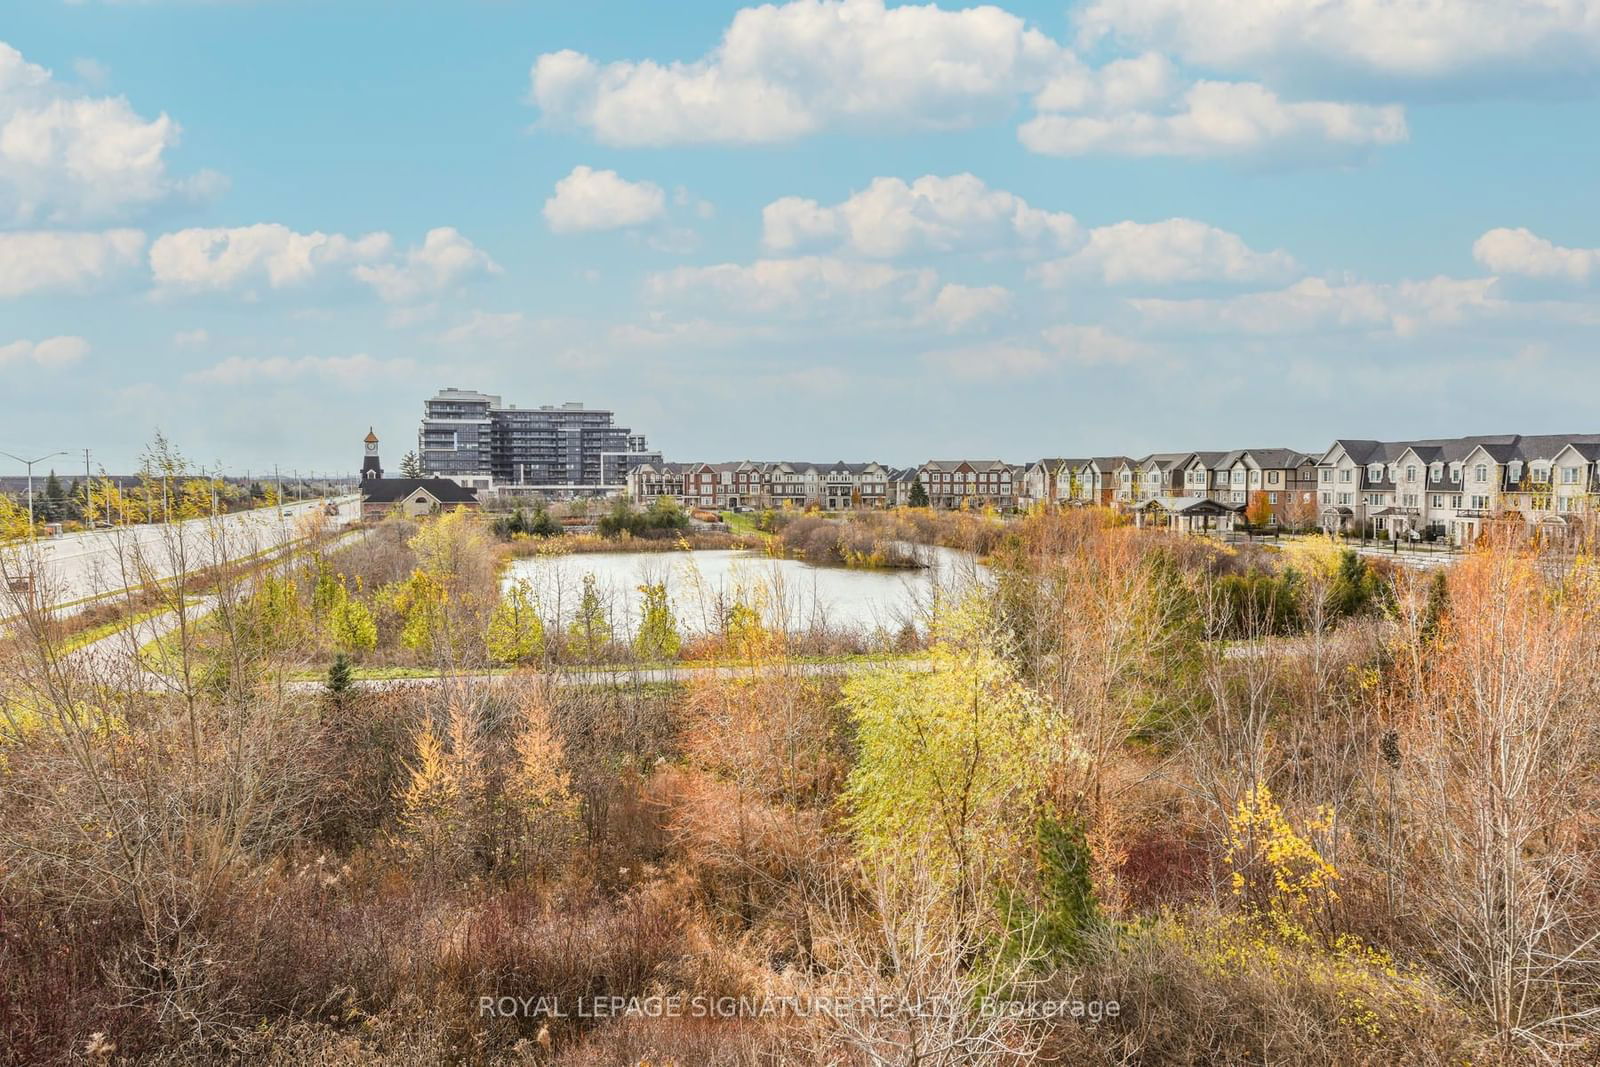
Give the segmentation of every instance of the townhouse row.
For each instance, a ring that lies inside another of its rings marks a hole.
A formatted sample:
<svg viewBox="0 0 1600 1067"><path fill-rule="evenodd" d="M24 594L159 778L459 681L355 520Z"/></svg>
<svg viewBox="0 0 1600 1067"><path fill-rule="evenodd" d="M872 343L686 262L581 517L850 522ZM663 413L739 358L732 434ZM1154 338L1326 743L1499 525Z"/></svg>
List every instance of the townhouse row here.
<svg viewBox="0 0 1600 1067"><path fill-rule="evenodd" d="M762 462L742 461L726 463L694 463L646 462L634 466L627 475L627 490L634 500L647 505L660 497L670 497L692 507L723 509L818 506L830 510L901 506L911 503L911 489L916 473L913 469L893 469L875 462L855 463Z"/></svg>
<svg viewBox="0 0 1600 1067"><path fill-rule="evenodd" d="M1590 513L1600 513L1600 435L1501 435L1389 442L1340 439L1322 453L1266 448L1045 459L1023 466L996 460L931 460L918 467L896 468L874 462L641 463L628 474L628 492L643 504L664 496L707 508L815 506L833 510L902 506L923 502L942 509L991 506L1004 511L1044 505L1097 505L1125 511L1138 523L1194 531L1229 531L1243 522L1413 540L1445 540L1462 545L1481 535L1489 521L1514 519L1549 530L1575 530Z"/></svg>
<svg viewBox="0 0 1600 1067"><path fill-rule="evenodd" d="M645 462L632 468L626 486L633 499L647 505L659 497L671 497L691 506L711 508L816 507L835 510L905 506L917 502L915 487L920 483L929 505L945 508L991 506L1007 511L1023 505L1019 492L1028 468L995 460L933 460L919 467L894 468L875 462L853 463L764 462L696 463Z"/></svg>
<svg viewBox="0 0 1600 1067"><path fill-rule="evenodd" d="M1478 538L1492 521L1517 521L1555 537L1578 532L1600 509L1600 435L1498 435L1394 442L1337 440L1318 462L1318 503L1320 524L1330 531L1368 530L1399 538L1435 538L1462 545Z"/></svg>

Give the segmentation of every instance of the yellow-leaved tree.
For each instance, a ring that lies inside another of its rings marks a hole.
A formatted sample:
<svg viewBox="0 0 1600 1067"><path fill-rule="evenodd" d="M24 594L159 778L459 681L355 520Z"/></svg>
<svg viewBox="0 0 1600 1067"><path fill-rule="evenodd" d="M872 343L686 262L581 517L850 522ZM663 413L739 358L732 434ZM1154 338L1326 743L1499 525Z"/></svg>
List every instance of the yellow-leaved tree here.
<svg viewBox="0 0 1600 1067"><path fill-rule="evenodd" d="M16 504L9 495L0 493L0 542L22 539L28 535L30 525L26 508Z"/></svg>
<svg viewBox="0 0 1600 1067"><path fill-rule="evenodd" d="M848 821L861 855L870 862L893 868L922 859L957 891L970 891L975 873L994 870L1025 845L1033 830L1027 814L1043 785L1051 733L1047 708L1031 688L1020 682L999 650L996 630L986 604L974 596L946 609L936 622L931 671L886 670L855 676L845 684L843 696L857 730L858 757L847 784Z"/></svg>
<svg viewBox="0 0 1600 1067"><path fill-rule="evenodd" d="M415 757L401 797L400 825L405 849L428 873L441 874L460 870L468 861L485 856L491 829L488 824L489 780L485 757L472 714L464 702L451 701L443 740L429 717L425 717L414 733Z"/></svg>
<svg viewBox="0 0 1600 1067"><path fill-rule="evenodd" d="M409 778L401 798L400 824L405 850L426 868L433 868L447 861L456 834L460 786L450 759L430 720L426 718L414 734L415 758L409 769Z"/></svg>
<svg viewBox="0 0 1600 1067"><path fill-rule="evenodd" d="M534 693L523 701L518 728L513 741L513 758L503 781L502 804L512 827L522 866L542 870L575 833L579 805L571 789L564 747L552 724L548 708L541 695Z"/></svg>
<svg viewBox="0 0 1600 1067"><path fill-rule="evenodd" d="M544 624L539 612L539 603L530 582L520 578L506 589L490 617L485 645L492 661L503 664L519 664L537 658L543 653L545 638Z"/></svg>
<svg viewBox="0 0 1600 1067"><path fill-rule="evenodd" d="M377 648L377 627L369 609L361 600L347 594L341 596L329 616L328 631L337 649L356 656Z"/></svg>

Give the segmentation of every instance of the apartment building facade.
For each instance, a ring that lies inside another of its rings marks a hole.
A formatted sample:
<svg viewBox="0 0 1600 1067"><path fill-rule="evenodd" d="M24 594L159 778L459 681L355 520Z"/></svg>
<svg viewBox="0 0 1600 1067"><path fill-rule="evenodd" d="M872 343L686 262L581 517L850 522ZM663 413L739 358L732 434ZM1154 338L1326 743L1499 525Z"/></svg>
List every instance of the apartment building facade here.
<svg viewBox="0 0 1600 1067"><path fill-rule="evenodd" d="M450 387L426 401L418 436L418 453L426 473L460 480L489 478L494 485L548 489L571 487L618 487L624 483L628 470L645 460L660 460L660 453L649 450L644 435L616 425L614 412L573 403L526 408L505 404L500 396Z"/></svg>

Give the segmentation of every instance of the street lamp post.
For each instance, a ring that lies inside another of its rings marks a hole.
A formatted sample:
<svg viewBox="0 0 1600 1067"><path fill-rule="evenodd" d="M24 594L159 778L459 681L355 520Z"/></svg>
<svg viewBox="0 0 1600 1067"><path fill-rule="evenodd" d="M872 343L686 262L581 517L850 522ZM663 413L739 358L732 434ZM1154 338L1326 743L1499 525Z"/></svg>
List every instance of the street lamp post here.
<svg viewBox="0 0 1600 1067"><path fill-rule="evenodd" d="M27 495L28 501L29 535L30 542L35 540L35 518L32 468L35 464L54 457L68 455L67 451L57 451L31 460L6 452L0 452L0 454L24 464L27 469Z"/></svg>

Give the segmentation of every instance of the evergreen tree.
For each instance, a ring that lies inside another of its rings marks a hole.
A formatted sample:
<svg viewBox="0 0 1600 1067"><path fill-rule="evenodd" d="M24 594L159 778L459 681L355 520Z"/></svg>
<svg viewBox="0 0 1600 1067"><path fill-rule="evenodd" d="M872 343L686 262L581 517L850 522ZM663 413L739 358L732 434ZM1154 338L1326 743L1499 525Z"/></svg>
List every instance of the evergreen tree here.
<svg viewBox="0 0 1600 1067"><path fill-rule="evenodd" d="M408 451L401 461L400 468L402 476L406 478L419 479L425 476L421 461L416 451Z"/></svg>
<svg viewBox="0 0 1600 1067"><path fill-rule="evenodd" d="M912 484L909 500L910 507L928 507L930 502L925 488L919 479Z"/></svg>
<svg viewBox="0 0 1600 1067"><path fill-rule="evenodd" d="M352 663L345 653L340 652L336 656L329 669L325 686L330 702L336 709L342 706L354 683Z"/></svg>
<svg viewBox="0 0 1600 1067"><path fill-rule="evenodd" d="M1037 900L1004 888L1000 894L1001 912L1006 928L1002 951L1014 953L1023 958L1042 956L1046 962L1060 966L1082 958L1087 936L1104 923L1092 884L1092 855L1081 822L1075 818L1061 819L1048 814L1041 816L1036 826L1037 864Z"/></svg>
<svg viewBox="0 0 1600 1067"><path fill-rule="evenodd" d="M41 499L36 505L37 518L51 522L59 522L65 517L67 509L67 499L65 490L54 470L50 470Z"/></svg>
<svg viewBox="0 0 1600 1067"><path fill-rule="evenodd" d="M546 538L562 534L562 527L548 512L541 501L536 507L533 517L528 525L528 532L537 537Z"/></svg>

